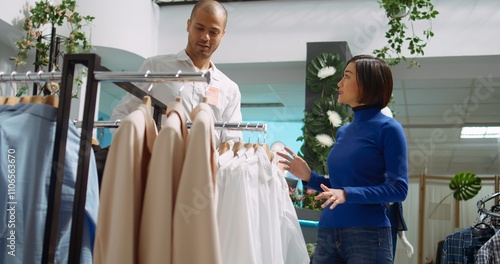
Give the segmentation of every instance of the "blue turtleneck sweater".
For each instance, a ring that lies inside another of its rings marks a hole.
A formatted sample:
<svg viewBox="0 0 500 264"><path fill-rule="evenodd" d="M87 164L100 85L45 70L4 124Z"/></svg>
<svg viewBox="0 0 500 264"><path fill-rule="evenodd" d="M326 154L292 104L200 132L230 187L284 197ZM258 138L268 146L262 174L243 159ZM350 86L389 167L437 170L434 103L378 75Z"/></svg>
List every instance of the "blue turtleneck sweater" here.
<svg viewBox="0 0 500 264"><path fill-rule="evenodd" d="M402 126L394 119L384 115L379 108L361 108L354 110L354 119L351 123L339 128L336 137L336 142L330 152L327 161L329 179L323 177L315 172L312 172L310 181L306 186L322 192L320 186L321 182L330 188L339 189L344 189L346 194L346 202L336 206L332 211L328 206L323 210L319 224L319 228L352 227L390 227L390 222L386 213L385 203L402 201L406 198L408 190L408 178L407 149L406 140Z"/></svg>

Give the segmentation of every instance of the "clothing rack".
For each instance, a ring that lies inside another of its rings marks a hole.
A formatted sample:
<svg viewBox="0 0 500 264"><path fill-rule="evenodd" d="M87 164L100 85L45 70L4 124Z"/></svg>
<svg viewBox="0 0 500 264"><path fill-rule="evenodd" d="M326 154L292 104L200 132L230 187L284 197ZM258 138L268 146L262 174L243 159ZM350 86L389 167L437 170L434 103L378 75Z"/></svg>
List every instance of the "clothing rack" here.
<svg viewBox="0 0 500 264"><path fill-rule="evenodd" d="M75 70L77 64L87 67L88 71L84 103L83 120L78 122L81 132L80 147L74 198L68 263L80 263L85 210L86 196L93 128L101 125L101 121L94 121L98 86L98 82L112 82L126 91L141 99L150 94L130 82L150 82L189 81L210 82L210 72L202 73L195 72L159 73L148 72L144 73L134 72L124 72L114 73L100 64L100 57L96 54L65 54L63 62L62 72L44 72L40 71L36 73L28 72L21 74L14 72L8 75L0 71L0 82L38 82L61 81L56 123L55 141L52 164L43 248L42 263L54 263L55 259L61 192L64 173L64 164L66 152L66 146L69 124L69 118ZM267 123L215 123L216 129L258 131L267 132ZM167 106L155 98L150 96L154 112L153 117L158 127L160 127L161 114L166 110ZM117 122L111 122L115 127Z"/></svg>
<svg viewBox="0 0 500 264"><path fill-rule="evenodd" d="M61 81L59 103L56 122L55 141L52 163L53 164L51 174L43 248L42 263L54 263L57 243L57 233L61 194L64 171L64 166L67 136L69 125L69 117L76 64L84 65L88 70L86 92L85 96L79 154L79 159L75 189L68 263L80 263L80 258L83 232L86 196L90 157L92 134L93 129L98 86L99 81L106 81L114 83L123 89L141 99L149 94L127 81L142 82L193 81L204 81L209 82L210 78L209 73L184 73L180 72L174 73L105 73L108 69L100 64L100 57L96 54L65 54L64 58L62 72L54 72L46 73L42 72L34 73L28 72L22 75L13 72L9 75L0 72L0 82L26 82ZM168 107L157 99L150 97L154 108L154 119L158 125L160 121L161 113Z"/></svg>
<svg viewBox="0 0 500 264"><path fill-rule="evenodd" d="M209 73L183 73L179 72L174 74L152 73L105 73L100 71L105 70L109 70L100 65L100 57L95 54L69 54L64 57L63 69L62 76L66 77L67 81L60 86L65 88L61 91L72 91L73 77L75 68L74 65L78 63L85 65L88 69L87 89L85 98L84 109L84 114L82 124L82 135L80 147L80 158L75 191L75 197L73 209L73 218L69 252L69 258L68 263L79 263L82 243L84 212L85 205L89 162L91 148L92 132L94 125L95 107L98 82L103 81L112 82L141 99L149 94L129 83L129 81L144 82L189 81L204 81L208 83L210 79ZM71 93L62 96L63 108L58 112L64 114L59 120L65 127L61 127L61 131L67 131L69 116L69 104L71 100ZM154 118L158 125L160 121L161 113L166 109L166 105L151 97L153 106L155 104ZM55 249L55 244L49 243L51 249ZM163 111L156 107L161 104ZM66 142L66 134L63 138L62 142ZM54 257L50 256L50 261L53 262ZM58 228L56 223L52 228ZM49 236L54 239L55 237Z"/></svg>

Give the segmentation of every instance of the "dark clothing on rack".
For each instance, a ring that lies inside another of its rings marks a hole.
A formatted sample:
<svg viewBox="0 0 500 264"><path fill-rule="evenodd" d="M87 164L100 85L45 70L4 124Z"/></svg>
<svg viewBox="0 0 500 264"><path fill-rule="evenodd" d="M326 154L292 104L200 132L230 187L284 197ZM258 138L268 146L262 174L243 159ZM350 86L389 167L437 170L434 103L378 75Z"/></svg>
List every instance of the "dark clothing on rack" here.
<svg viewBox="0 0 500 264"><path fill-rule="evenodd" d="M98 176L99 190L101 189L101 186L103 174L107 157L109 149L109 146L101 149L100 145L92 145L93 151L94 149L94 154L96 163Z"/></svg>
<svg viewBox="0 0 500 264"><path fill-rule="evenodd" d="M463 230L459 231L447 236L443 244L443 250L441 258L441 264L456 263L473 264L478 251L481 245L482 245L495 234L495 230L490 228L483 229L481 228L474 228L468 227Z"/></svg>
<svg viewBox="0 0 500 264"><path fill-rule="evenodd" d="M500 263L500 234L498 231L493 237L483 244L477 254L475 261L476 264L487 264Z"/></svg>

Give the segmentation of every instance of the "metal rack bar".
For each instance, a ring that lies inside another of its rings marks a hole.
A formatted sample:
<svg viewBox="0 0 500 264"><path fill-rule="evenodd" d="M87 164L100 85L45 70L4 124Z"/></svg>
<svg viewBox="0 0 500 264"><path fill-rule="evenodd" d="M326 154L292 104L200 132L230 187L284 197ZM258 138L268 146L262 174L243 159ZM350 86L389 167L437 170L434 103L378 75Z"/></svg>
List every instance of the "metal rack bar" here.
<svg viewBox="0 0 500 264"><path fill-rule="evenodd" d="M148 71L144 73L136 72L104 72L98 71L94 73L96 80L103 82L151 82L155 83L176 81L179 82L185 81L186 82L205 82L208 84L210 81L210 72L186 72L178 71L177 73L157 72L152 72Z"/></svg>
<svg viewBox="0 0 500 264"><path fill-rule="evenodd" d="M45 82L52 81L60 81L62 77L62 73L60 72L47 72L39 71L38 73L34 73L29 71L25 73L19 74L14 71L10 74L6 76L4 72L0 72L0 82L38 82L47 81Z"/></svg>
<svg viewBox="0 0 500 264"><path fill-rule="evenodd" d="M250 131L256 131L267 132L267 123L244 123L246 122L238 123L229 123L215 122L213 127L217 130L227 130ZM94 128L116 128L120 126L121 122L119 119L115 121L94 121ZM83 122L75 120L73 122L76 127L81 127ZM193 122L187 122L187 127L190 128Z"/></svg>
<svg viewBox="0 0 500 264"><path fill-rule="evenodd" d="M144 73L138 72L120 72L98 71L94 71L94 79L101 82L149 82L153 83L170 82L203 82L210 83L210 72L180 72L175 73L161 72L150 72L148 71ZM48 72L39 71L38 73L28 72L20 74L14 71L8 75L4 72L0 72L0 82L30 82L53 81L59 81L62 79L63 73L54 71ZM99 66L97 67L101 70L106 69L105 67Z"/></svg>

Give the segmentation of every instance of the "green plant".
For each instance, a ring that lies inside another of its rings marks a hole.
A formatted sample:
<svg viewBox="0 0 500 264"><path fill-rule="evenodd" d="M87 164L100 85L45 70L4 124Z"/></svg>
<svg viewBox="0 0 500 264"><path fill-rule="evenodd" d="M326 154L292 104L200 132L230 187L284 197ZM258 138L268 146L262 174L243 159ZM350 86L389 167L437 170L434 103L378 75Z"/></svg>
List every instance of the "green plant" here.
<svg viewBox="0 0 500 264"><path fill-rule="evenodd" d="M403 61L408 62L407 57L403 55L403 48L406 48L414 56L409 62L409 68L415 65L419 66L416 57L424 55L424 49L430 40L434 35L431 22L439 13L434 7L431 0L378 0L380 7L384 9L388 20L389 29L386 32L385 36L388 42L383 48L374 50L374 54L378 57L386 60L391 65L395 65ZM429 26L419 34L415 31L413 23L419 21L429 21ZM403 21L406 17L407 21Z"/></svg>
<svg viewBox="0 0 500 264"><path fill-rule="evenodd" d="M65 21L70 30L69 36L64 37L64 53L76 53L81 51L86 52L90 51L91 45L83 30L84 26L93 21L94 17L90 16L83 16L75 12L76 4L76 0L62 0L60 4L53 4L48 0L36 2L34 6L29 6L29 16L25 17L22 29L26 34L15 43L18 49L17 56L12 59L15 61L16 66L25 64L28 57L28 52L33 48L37 50L36 61L36 65L41 67L49 65L52 61L49 53L51 44L55 44L53 39L46 40L52 35L44 34L44 30L48 30L55 31L55 26L62 26Z"/></svg>
<svg viewBox="0 0 500 264"><path fill-rule="evenodd" d="M83 16L75 11L76 7L76 0L61 0L61 4L54 4L48 0L35 2L35 5L28 8L25 5L22 10L25 15L22 25L24 36L15 42L18 51L16 56L11 58L15 64L15 70L18 66L25 65L30 51L35 49L35 71L41 70L48 71L53 69L58 70L57 57L63 53L57 53L60 44L64 45L64 54L83 52L89 52L92 47L90 42L83 29L91 23L95 17L91 16ZM43 90L45 94L53 94L59 91L48 87L59 87L59 84L48 83L43 86ZM56 35L56 27L65 25L69 27L69 36L64 36ZM26 87L20 87L18 91L22 89Z"/></svg>
<svg viewBox="0 0 500 264"><path fill-rule="evenodd" d="M306 246L307 251L310 258L312 258L314 256L314 252L316 247L316 243L307 243Z"/></svg>
<svg viewBox="0 0 500 264"><path fill-rule="evenodd" d="M471 172L460 172L455 175L450 181L449 186L452 192L445 196L436 206L430 214L429 217L431 217L440 204L451 195L458 201L466 201L471 199L477 195L482 188L481 179Z"/></svg>
<svg viewBox="0 0 500 264"><path fill-rule="evenodd" d="M336 53L325 52L320 54L309 63L306 72L306 80L309 88L313 93L320 94L320 97L313 102L309 112L304 112L302 135L296 140L304 142L298 154L310 165L311 169L323 175L328 175L326 160L331 147L333 146L336 133L340 126L351 121L352 119L346 106L338 104L336 100L337 83L341 80L345 63Z"/></svg>
<svg viewBox="0 0 500 264"><path fill-rule="evenodd" d="M315 200L315 197L319 194L316 190L309 188L305 187L304 190L300 189L290 188L289 190L289 194L293 204L295 207L313 210L317 210L321 211L322 210L321 206L324 201L325 200Z"/></svg>

